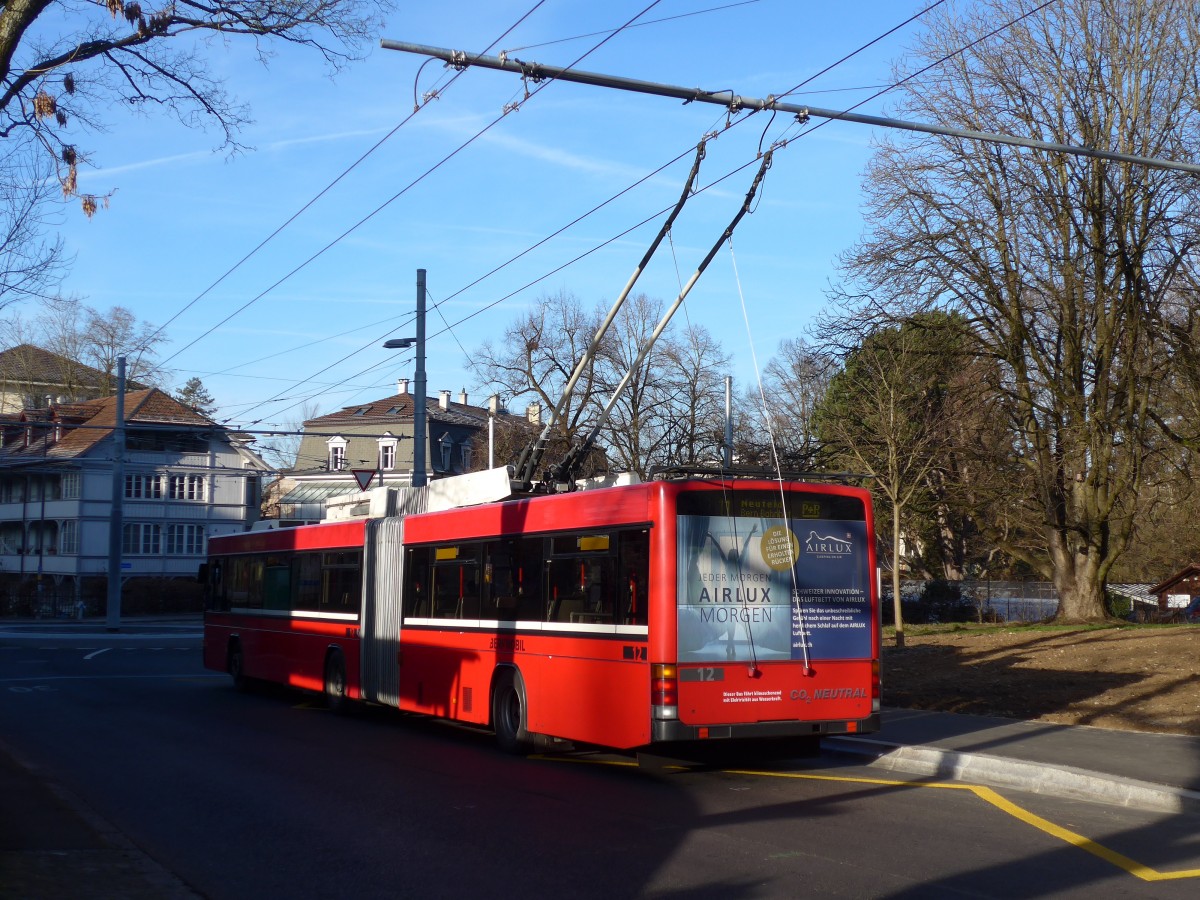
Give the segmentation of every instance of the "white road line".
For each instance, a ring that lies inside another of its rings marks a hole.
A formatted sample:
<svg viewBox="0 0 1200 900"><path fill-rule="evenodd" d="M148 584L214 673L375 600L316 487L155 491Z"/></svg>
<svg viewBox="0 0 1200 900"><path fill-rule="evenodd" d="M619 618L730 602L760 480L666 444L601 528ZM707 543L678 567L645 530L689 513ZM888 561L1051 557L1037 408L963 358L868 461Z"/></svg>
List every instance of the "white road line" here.
<svg viewBox="0 0 1200 900"><path fill-rule="evenodd" d="M90 660L103 653L113 648L105 647L107 648L102 648L88 654L84 658L85 661Z"/></svg>

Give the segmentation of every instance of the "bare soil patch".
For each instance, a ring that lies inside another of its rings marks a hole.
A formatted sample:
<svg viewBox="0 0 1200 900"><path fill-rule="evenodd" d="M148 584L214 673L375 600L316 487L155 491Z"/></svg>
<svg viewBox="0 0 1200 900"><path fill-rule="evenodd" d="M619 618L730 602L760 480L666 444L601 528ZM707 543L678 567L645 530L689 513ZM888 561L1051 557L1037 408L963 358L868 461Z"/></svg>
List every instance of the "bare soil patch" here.
<svg viewBox="0 0 1200 900"><path fill-rule="evenodd" d="M1200 625L1088 628L1011 626L948 626L936 630L922 626L906 628L906 648L897 650L889 630L883 651L883 696L885 706L998 716L1135 731L1200 735Z"/></svg>

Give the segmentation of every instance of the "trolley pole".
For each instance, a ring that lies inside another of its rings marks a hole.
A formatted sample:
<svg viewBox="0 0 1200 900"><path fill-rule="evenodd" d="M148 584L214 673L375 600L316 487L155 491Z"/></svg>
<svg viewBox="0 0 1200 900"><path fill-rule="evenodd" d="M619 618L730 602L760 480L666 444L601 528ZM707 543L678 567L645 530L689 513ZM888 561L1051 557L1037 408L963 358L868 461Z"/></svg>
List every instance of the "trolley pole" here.
<svg viewBox="0 0 1200 900"><path fill-rule="evenodd" d="M725 425L723 455L724 463L726 468L732 468L733 462L733 434L732 411L732 376L725 376Z"/></svg>

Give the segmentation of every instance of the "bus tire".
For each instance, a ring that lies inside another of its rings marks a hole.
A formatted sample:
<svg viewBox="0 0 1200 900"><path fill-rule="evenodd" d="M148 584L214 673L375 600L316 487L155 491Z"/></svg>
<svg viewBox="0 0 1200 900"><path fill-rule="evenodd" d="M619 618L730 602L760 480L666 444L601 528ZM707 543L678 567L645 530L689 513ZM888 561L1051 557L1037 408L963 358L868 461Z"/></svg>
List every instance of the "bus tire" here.
<svg viewBox="0 0 1200 900"><path fill-rule="evenodd" d="M245 656L239 640L232 640L229 646L227 656L227 670L232 680L234 688L244 693L250 689L250 680L245 673Z"/></svg>
<svg viewBox="0 0 1200 900"><path fill-rule="evenodd" d="M498 744L504 752L516 755L527 755L533 748L533 739L527 728L527 712L526 695L522 677L518 669L506 668L498 672L492 696L492 721Z"/></svg>
<svg viewBox="0 0 1200 900"><path fill-rule="evenodd" d="M345 661L341 652L335 649L328 654L325 665L323 682L326 707L336 714L343 715L349 712L351 708L351 701L347 694L347 681Z"/></svg>

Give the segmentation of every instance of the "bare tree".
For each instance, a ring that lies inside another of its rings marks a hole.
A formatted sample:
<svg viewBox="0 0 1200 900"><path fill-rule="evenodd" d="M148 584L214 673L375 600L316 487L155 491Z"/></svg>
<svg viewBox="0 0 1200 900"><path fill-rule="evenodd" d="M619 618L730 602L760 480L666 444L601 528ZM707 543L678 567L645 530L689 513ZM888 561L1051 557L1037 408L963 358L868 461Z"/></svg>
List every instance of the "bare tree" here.
<svg viewBox="0 0 1200 900"><path fill-rule="evenodd" d="M887 316L919 306L959 310L970 324L976 353L1001 368L1002 411L1011 436L1012 456L1029 475L1012 485L1038 514L1041 553L1017 539L1004 548L1053 579L1059 593L1061 621L1103 619L1105 579L1130 542L1133 510L1149 453L1157 452L1154 414L1171 359L1171 293L1195 277L1195 251L1200 234L1200 184L1192 177L1121 163L928 136L881 143L868 170L866 189L870 232L843 260L848 281L841 298L871 298ZM907 67L916 72L900 111L911 118L1097 147L1148 157L1195 159L1200 151L1200 109L1194 101L1200 66L1195 4L1189 0L1065 0L1045 6L1030 0L981 0L966 7L939 6Z"/></svg>
<svg viewBox="0 0 1200 900"><path fill-rule="evenodd" d="M667 428L663 443L664 453L661 463L667 465L688 465L711 464L719 461L724 440L724 376L729 370L731 359L723 350L719 341L703 326L690 325L663 349L663 382L668 392L664 406Z"/></svg>
<svg viewBox="0 0 1200 900"><path fill-rule="evenodd" d="M158 365L156 347L168 338L151 323L138 320L131 311L123 307L115 306L105 312L85 307L82 339L85 361L104 374L109 391L115 391L118 358L126 357L126 380L157 386L167 380L168 374Z"/></svg>
<svg viewBox="0 0 1200 900"><path fill-rule="evenodd" d="M499 345L487 340L473 355L473 366L478 375L478 386L514 399L514 404L537 401L545 411L555 407L571 374L599 327L601 316L597 311L585 311L579 299L565 290L538 298L535 308L509 326ZM556 426L556 433L564 440L573 440L594 413L590 403L601 387L594 363L583 375Z"/></svg>
<svg viewBox="0 0 1200 900"><path fill-rule="evenodd" d="M312 47L333 70L360 56L361 44L380 30L382 13L392 7L390 0L219 0L210 4L186 0L140 3L133 0L6 0L0 4L0 228L11 238L0 245L0 303L6 293L41 295L62 260L59 244L39 240L46 227L47 186L57 182L63 198L79 197L83 211L90 217L108 198L78 191L78 166L90 162L87 151L76 143L85 133L105 130L113 109L165 111L187 127L216 125L225 148L238 149L237 131L249 121L249 111L227 92L207 49L240 39L253 46L261 62L267 62L273 42Z"/></svg>
<svg viewBox="0 0 1200 900"><path fill-rule="evenodd" d="M762 373L761 385L753 385L743 390L742 413L736 417L739 455L745 462L755 465L776 465L772 445L781 469L808 470L816 468L821 446L814 427L814 416L828 389L830 379L837 370L837 362L832 354L801 338L788 338L781 341L776 355L769 360Z"/></svg>
<svg viewBox="0 0 1200 900"><path fill-rule="evenodd" d="M43 236L49 225L50 203L55 192L52 180L53 169L31 140L14 138L0 144L6 155L5 163L0 163L0 310L14 302L45 299L57 286L61 279L63 261L63 245L61 239L48 239Z"/></svg>

